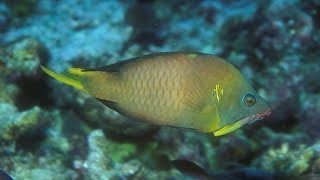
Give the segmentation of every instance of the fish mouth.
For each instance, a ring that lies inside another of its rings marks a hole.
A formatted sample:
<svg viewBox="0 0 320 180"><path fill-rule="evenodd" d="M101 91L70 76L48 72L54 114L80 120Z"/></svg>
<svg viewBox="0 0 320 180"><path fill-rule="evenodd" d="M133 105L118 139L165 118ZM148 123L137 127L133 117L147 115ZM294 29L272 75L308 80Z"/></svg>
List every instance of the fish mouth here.
<svg viewBox="0 0 320 180"><path fill-rule="evenodd" d="M219 136L224 135L237 129L245 125L246 124L250 124L258 120L260 120L271 114L271 110L269 107L269 109L261 113L254 114L250 116L243 118L233 123L229 124L226 125L214 132L213 131L214 136Z"/></svg>

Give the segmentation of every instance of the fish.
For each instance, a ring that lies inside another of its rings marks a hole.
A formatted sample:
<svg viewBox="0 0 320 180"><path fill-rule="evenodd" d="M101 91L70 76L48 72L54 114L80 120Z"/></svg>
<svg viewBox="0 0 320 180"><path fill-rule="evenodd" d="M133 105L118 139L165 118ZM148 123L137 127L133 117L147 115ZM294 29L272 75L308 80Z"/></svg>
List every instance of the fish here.
<svg viewBox="0 0 320 180"><path fill-rule="evenodd" d="M9 174L4 171L0 169L0 180L13 180L13 177L9 175Z"/></svg>
<svg viewBox="0 0 320 180"><path fill-rule="evenodd" d="M162 52L142 56L129 59L101 67L85 69L79 68L69 68L67 71L60 73L55 72L43 66L40 67L46 74L63 83L71 86L94 97L106 106L129 118L157 125L191 130L204 133L213 133L214 136L220 136L231 132L247 124L263 118L271 114L270 106L251 86L238 69L226 60L213 55L197 52Z"/></svg>

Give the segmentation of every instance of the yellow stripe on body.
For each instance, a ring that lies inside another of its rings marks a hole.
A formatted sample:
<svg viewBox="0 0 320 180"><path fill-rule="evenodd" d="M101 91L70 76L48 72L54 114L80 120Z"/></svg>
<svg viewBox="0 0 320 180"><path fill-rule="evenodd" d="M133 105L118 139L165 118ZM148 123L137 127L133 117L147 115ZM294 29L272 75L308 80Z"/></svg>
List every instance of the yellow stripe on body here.
<svg viewBox="0 0 320 180"><path fill-rule="evenodd" d="M215 93L217 101L218 102L219 102L224 92L224 89L219 87L221 86L218 84L215 86L214 92L213 90L212 95L214 95L214 93ZM221 96L219 94L220 92Z"/></svg>

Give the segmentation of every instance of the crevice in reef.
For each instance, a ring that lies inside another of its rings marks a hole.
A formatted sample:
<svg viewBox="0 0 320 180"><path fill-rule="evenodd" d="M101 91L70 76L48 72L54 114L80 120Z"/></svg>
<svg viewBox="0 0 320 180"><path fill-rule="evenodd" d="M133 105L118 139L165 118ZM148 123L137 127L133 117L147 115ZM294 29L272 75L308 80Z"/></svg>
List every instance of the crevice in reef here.
<svg viewBox="0 0 320 180"><path fill-rule="evenodd" d="M46 80L43 76L37 75L36 76L24 77L18 78L15 82L18 86L20 90L19 94L16 96L15 103L19 110L25 110L35 106L40 106L44 108L47 108L53 105L53 100L51 96L49 96L51 90Z"/></svg>

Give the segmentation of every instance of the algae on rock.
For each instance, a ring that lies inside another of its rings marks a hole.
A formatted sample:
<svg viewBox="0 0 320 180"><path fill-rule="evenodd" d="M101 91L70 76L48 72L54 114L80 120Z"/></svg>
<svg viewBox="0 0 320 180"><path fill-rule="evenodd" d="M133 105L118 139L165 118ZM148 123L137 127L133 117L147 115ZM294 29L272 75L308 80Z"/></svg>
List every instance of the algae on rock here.
<svg viewBox="0 0 320 180"><path fill-rule="evenodd" d="M256 166L273 173L279 173L289 177L295 177L302 174L310 168L311 164L312 163L310 163L315 153L313 148L311 147L306 147L305 145L301 145L297 148L293 149L295 148L290 147L288 143L285 143L280 146L280 148L271 148L253 163L256 165Z"/></svg>
<svg viewBox="0 0 320 180"><path fill-rule="evenodd" d="M43 114L40 108L36 106L28 110L24 111L21 112L17 111L16 107L10 104L6 103L0 103L0 139L8 141L14 140L18 138L27 134L31 133L36 130L43 127L44 124L48 123L48 118L42 118Z"/></svg>
<svg viewBox="0 0 320 180"><path fill-rule="evenodd" d="M8 46L2 51L0 51L0 61L5 64L5 70L6 74L25 75L34 75L38 70L42 56L45 54L45 49L41 43L35 39L33 38L23 38L8 44Z"/></svg>

